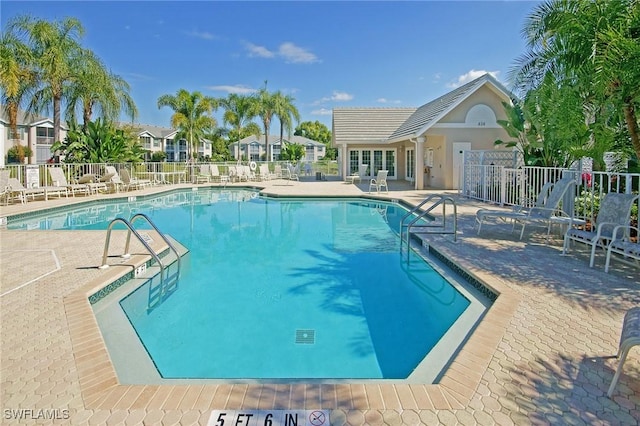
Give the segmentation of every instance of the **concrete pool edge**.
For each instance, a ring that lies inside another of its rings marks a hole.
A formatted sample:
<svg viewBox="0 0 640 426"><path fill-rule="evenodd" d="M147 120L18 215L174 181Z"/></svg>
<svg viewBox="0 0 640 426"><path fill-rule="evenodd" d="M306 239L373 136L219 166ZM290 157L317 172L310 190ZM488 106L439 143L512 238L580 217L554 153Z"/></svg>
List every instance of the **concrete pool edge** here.
<svg viewBox="0 0 640 426"><path fill-rule="evenodd" d="M519 303L519 296L498 280L469 265L465 265L456 260L459 267L481 281L499 295L449 363L437 384L420 384L386 383L378 381L351 383L303 383L299 381L270 383L257 383L183 384L125 385L120 383L90 304L89 296L116 279L119 273L127 273L124 268L115 269L84 285L64 298L65 308L82 397L86 408L125 409L148 405L152 399L159 409L237 409L350 408L354 409L407 408L413 405L418 409L463 409L474 394L487 367ZM134 262L145 263L145 255L127 262L129 269ZM170 405L179 394L180 406Z"/></svg>

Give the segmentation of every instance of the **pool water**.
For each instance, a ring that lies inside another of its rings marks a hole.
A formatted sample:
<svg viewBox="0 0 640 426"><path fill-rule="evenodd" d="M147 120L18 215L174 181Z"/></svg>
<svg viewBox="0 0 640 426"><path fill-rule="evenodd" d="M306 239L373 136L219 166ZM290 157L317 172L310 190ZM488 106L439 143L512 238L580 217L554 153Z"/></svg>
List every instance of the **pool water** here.
<svg viewBox="0 0 640 426"><path fill-rule="evenodd" d="M190 253L176 291L153 309L149 309L149 287L145 284L119 302L163 378L278 379L316 378L349 379L406 378L471 303L415 253L408 265L399 254L398 227L406 209L397 204L366 200L298 200L262 198L249 191L223 191L212 189L161 196L151 201L105 206L111 213L67 215L64 227L78 229L105 229L115 210L124 218L138 212L146 213L159 228L189 248ZM30 225L37 228L50 227L53 220L50 216L44 226Z"/></svg>

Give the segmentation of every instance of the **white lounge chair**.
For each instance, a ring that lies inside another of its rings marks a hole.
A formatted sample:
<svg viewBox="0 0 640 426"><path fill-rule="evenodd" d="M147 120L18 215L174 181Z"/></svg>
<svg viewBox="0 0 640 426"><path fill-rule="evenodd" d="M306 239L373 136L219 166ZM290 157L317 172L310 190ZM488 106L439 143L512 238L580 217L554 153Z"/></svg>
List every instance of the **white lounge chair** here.
<svg viewBox="0 0 640 426"><path fill-rule="evenodd" d="M210 166L207 164L203 164L199 165L198 173L196 175L196 183L207 183L211 182L211 178L212 178L210 170Z"/></svg>
<svg viewBox="0 0 640 426"><path fill-rule="evenodd" d="M387 182L388 170L379 170L375 179L371 179L369 187L369 193L371 193L372 188L375 188L378 193L382 190L383 186L388 194L388 186Z"/></svg>
<svg viewBox="0 0 640 426"><path fill-rule="evenodd" d="M272 176L269 170L268 164L261 164L259 167L259 174L258 176L260 180L265 181L269 180L273 177Z"/></svg>
<svg viewBox="0 0 640 426"><path fill-rule="evenodd" d="M125 167L120 172L120 176L127 190L132 188L135 189L143 188L147 186L151 185L151 181L148 179L139 179L131 176L129 172Z"/></svg>
<svg viewBox="0 0 640 426"><path fill-rule="evenodd" d="M607 397L611 397L621 374L627 356L630 349L635 346L640 345L640 307L634 307L627 311L624 318L623 323L618 351L616 357L619 358L619 363L607 393Z"/></svg>
<svg viewBox="0 0 640 426"><path fill-rule="evenodd" d="M105 166L106 175L111 176L109 180L105 183L113 189L113 192L119 192L120 189L126 187L115 167L113 166Z"/></svg>
<svg viewBox="0 0 640 426"><path fill-rule="evenodd" d="M5 205L8 204L10 189L9 184L10 170L0 170L0 200L4 202Z"/></svg>
<svg viewBox="0 0 640 426"><path fill-rule="evenodd" d="M550 235L551 228L554 224L567 225L571 223L572 219L564 212L559 207L567 191L575 186L575 179L567 177L559 180L553 185L551 190L546 198L544 193L549 188L544 186L541 192L538 196L535 205L529 209L514 210L510 210L481 209L476 214L476 223L478 223L478 235L480 232L483 221L489 217L495 218L510 219L514 221L514 227L517 222L522 226L520 235L520 239L522 239L527 224L540 223L547 225L547 237ZM573 219L573 223L578 223L578 219Z"/></svg>
<svg viewBox="0 0 640 426"><path fill-rule="evenodd" d="M221 174L217 165L215 164L211 164L210 166L210 170L212 182L228 183L229 182L229 178L228 174Z"/></svg>
<svg viewBox="0 0 640 426"><path fill-rule="evenodd" d="M48 200L49 195L57 194L60 198L63 194L68 198L68 192L66 187L58 186L50 186L27 188L16 178L8 178L9 194L9 198L19 199L23 203L27 202L30 195L33 201L36 196L44 196L44 200Z"/></svg>
<svg viewBox="0 0 640 426"><path fill-rule="evenodd" d="M574 241L582 243L591 247L590 260L589 266L593 268L595 257L595 252L598 247L606 249L609 243L614 237L614 229L618 226L629 226L631 209L638 200L640 196L632 194L625 194L610 192L603 197L600 203L600 209L595 220L593 222L590 230L581 229L574 227L572 222L564 236L563 255L567 253L570 243Z"/></svg>
<svg viewBox="0 0 640 426"><path fill-rule="evenodd" d="M619 225L614 228L613 233L613 238L607 248L605 268L605 272L608 272L613 252L620 255L622 260L640 266L640 228L632 226L625 226ZM636 236L635 241L632 240L630 236L632 231L634 231Z"/></svg>
<svg viewBox="0 0 640 426"><path fill-rule="evenodd" d="M89 186L85 183L69 183L65 175L63 170L59 167L48 167L48 171L54 186L62 187L66 187L73 197L76 193L80 193L86 195L90 195L90 190Z"/></svg>
<svg viewBox="0 0 640 426"><path fill-rule="evenodd" d="M367 177L368 175L368 171L369 165L367 164L360 164L358 170L358 172L346 177L346 181L353 184L357 181L361 182L363 178Z"/></svg>

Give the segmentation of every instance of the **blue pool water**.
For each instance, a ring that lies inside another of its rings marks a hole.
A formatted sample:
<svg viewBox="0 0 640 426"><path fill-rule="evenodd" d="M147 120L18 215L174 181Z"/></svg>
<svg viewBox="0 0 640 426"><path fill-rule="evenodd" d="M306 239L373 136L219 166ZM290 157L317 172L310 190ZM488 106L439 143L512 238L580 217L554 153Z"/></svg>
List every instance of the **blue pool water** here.
<svg viewBox="0 0 640 426"><path fill-rule="evenodd" d="M470 302L426 263L415 255L409 265L400 258L397 232L404 208L396 204L364 200L294 200L261 198L248 191L222 191L214 189L170 194L139 202L112 204L10 224L10 228L105 229L110 219L118 215L127 218L138 212L146 213L160 229L191 249L177 289L157 307L148 310L148 286L143 286L119 302L163 378L406 378L468 306Z"/></svg>

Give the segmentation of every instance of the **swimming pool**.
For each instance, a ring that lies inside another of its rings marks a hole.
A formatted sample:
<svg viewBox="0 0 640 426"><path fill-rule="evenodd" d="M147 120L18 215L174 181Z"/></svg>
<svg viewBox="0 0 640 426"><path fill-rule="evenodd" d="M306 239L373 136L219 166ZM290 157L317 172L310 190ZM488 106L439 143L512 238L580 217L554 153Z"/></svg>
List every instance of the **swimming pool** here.
<svg viewBox="0 0 640 426"><path fill-rule="evenodd" d="M295 200L262 198L250 191L222 191L215 189L174 193L134 202L99 205L11 224L11 228L104 229L115 215L126 217L138 212L147 213L161 230L177 239L191 250L178 290L155 309L148 310L147 283L118 301L162 378L271 379L331 378L336 379L399 379L408 377L470 305L470 297L448 283L444 277L416 255L408 265L399 256L397 231L400 218L407 210L397 204L368 200Z"/></svg>

